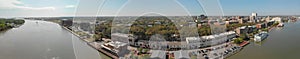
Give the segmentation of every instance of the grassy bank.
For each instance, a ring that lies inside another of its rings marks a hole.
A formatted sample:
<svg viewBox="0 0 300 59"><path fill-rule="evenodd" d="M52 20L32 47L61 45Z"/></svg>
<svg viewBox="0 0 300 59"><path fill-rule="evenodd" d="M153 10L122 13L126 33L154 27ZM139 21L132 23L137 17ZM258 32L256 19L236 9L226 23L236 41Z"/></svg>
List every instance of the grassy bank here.
<svg viewBox="0 0 300 59"><path fill-rule="evenodd" d="M7 19L0 19L0 31L2 31L15 27L23 24L24 23L26 22L23 20Z"/></svg>

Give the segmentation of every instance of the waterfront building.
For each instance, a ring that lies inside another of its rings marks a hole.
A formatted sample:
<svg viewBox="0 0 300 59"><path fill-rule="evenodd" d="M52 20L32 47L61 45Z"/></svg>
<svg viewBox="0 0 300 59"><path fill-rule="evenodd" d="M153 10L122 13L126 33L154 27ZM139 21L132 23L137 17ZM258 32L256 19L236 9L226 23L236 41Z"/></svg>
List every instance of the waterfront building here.
<svg viewBox="0 0 300 59"><path fill-rule="evenodd" d="M254 30L257 30L255 26L241 26L243 27L236 28L235 32L239 35L248 33L252 33Z"/></svg>
<svg viewBox="0 0 300 59"><path fill-rule="evenodd" d="M206 36L198 37L186 37L186 43L190 46L188 47L193 49L196 48L201 48L209 46L211 46L224 43L229 41L233 38L236 37L236 33L233 31L228 31L230 32L226 32L218 34Z"/></svg>
<svg viewBox="0 0 300 59"><path fill-rule="evenodd" d="M276 22L274 21L269 21L268 23L267 21L267 26L270 26L274 24Z"/></svg>
<svg viewBox="0 0 300 59"><path fill-rule="evenodd" d="M213 35L198 37L186 37L186 41L176 42L158 41L152 40L148 41L146 40L130 41L130 46L136 47L147 48L155 49L160 50L173 50L190 49L195 49L207 47L220 44L233 40L231 39L236 37L236 33L233 31L228 31L230 32L226 32Z"/></svg>
<svg viewBox="0 0 300 59"><path fill-rule="evenodd" d="M276 18L272 18L272 20L280 23L282 22L282 19L279 17L274 17Z"/></svg>
<svg viewBox="0 0 300 59"><path fill-rule="evenodd" d="M268 34L267 32L261 32L259 33L254 35L254 41L259 42L267 38Z"/></svg>
<svg viewBox="0 0 300 59"><path fill-rule="evenodd" d="M103 49L108 52L109 52L114 55L119 57L123 57L127 54L129 54L129 51L127 47L128 46L127 43L120 42L116 41L111 41L113 42L103 43L105 44L101 45L102 49Z"/></svg>
<svg viewBox="0 0 300 59"><path fill-rule="evenodd" d="M256 27L259 29L268 27L267 26L267 24L265 23L259 23L261 24L256 24Z"/></svg>

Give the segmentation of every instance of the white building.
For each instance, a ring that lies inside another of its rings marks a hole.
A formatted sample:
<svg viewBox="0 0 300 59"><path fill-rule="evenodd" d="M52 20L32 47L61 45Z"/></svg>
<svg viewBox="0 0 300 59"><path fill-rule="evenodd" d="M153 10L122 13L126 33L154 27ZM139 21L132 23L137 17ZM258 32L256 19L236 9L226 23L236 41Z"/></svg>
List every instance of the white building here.
<svg viewBox="0 0 300 59"><path fill-rule="evenodd" d="M129 54L129 51L127 47L128 46L127 43L120 42L116 41L111 41L113 42L105 43L102 45L100 46L103 48L107 50L109 50L109 52L111 52L116 55L120 57L123 57L127 54Z"/></svg>
<svg viewBox="0 0 300 59"><path fill-rule="evenodd" d="M255 16L256 18L257 14L258 13L252 13L251 16Z"/></svg>
<svg viewBox="0 0 300 59"><path fill-rule="evenodd" d="M257 13L252 13L249 18L250 18L250 22L256 22L257 17Z"/></svg>
<svg viewBox="0 0 300 59"><path fill-rule="evenodd" d="M236 33L233 31L228 31L230 32L226 32L218 34L206 36L203 36L199 38L200 37L186 37L186 41L188 45L189 43L190 47L191 48L196 48L208 46L220 44L230 40L231 39L235 37L236 37Z"/></svg>
<svg viewBox="0 0 300 59"><path fill-rule="evenodd" d="M268 34L267 32L261 32L261 33L254 35L254 41L259 42L267 38Z"/></svg>
<svg viewBox="0 0 300 59"><path fill-rule="evenodd" d="M272 18L272 21L275 21L281 23L282 21L283 20L279 17L274 17L276 18Z"/></svg>

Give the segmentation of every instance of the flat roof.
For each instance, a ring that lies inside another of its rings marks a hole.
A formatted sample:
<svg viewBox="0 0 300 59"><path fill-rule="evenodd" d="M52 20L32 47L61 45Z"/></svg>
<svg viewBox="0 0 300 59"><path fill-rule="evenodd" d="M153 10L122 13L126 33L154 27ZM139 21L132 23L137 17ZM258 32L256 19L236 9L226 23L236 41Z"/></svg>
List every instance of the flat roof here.
<svg viewBox="0 0 300 59"><path fill-rule="evenodd" d="M200 38L196 37L186 37L186 40L193 40L206 39L212 39L225 36L228 35L235 34L235 32L233 31L228 31L230 32L226 32L218 34L206 36L201 36Z"/></svg>
<svg viewBox="0 0 300 59"><path fill-rule="evenodd" d="M161 50L152 50L152 54L151 54L150 58L158 58L165 59L166 55L166 52Z"/></svg>
<svg viewBox="0 0 300 59"><path fill-rule="evenodd" d="M183 50L179 50L181 51L175 51L174 53L175 59L182 59L183 58L190 59L190 56L189 56L187 51Z"/></svg>

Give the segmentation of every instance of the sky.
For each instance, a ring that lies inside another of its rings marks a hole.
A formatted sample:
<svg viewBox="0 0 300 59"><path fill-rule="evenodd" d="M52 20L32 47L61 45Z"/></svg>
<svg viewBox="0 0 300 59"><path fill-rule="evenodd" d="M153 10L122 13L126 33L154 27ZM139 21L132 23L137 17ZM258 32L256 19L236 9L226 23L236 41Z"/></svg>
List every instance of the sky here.
<svg viewBox="0 0 300 59"><path fill-rule="evenodd" d="M143 15L156 14L168 16L189 15L199 15L203 14L211 16L219 15L223 16L234 15L232 16L241 15L245 16L249 15L253 12L257 13L262 16L269 15L300 15L300 0L0 0L0 17L47 17L70 16L138 16Z"/></svg>

